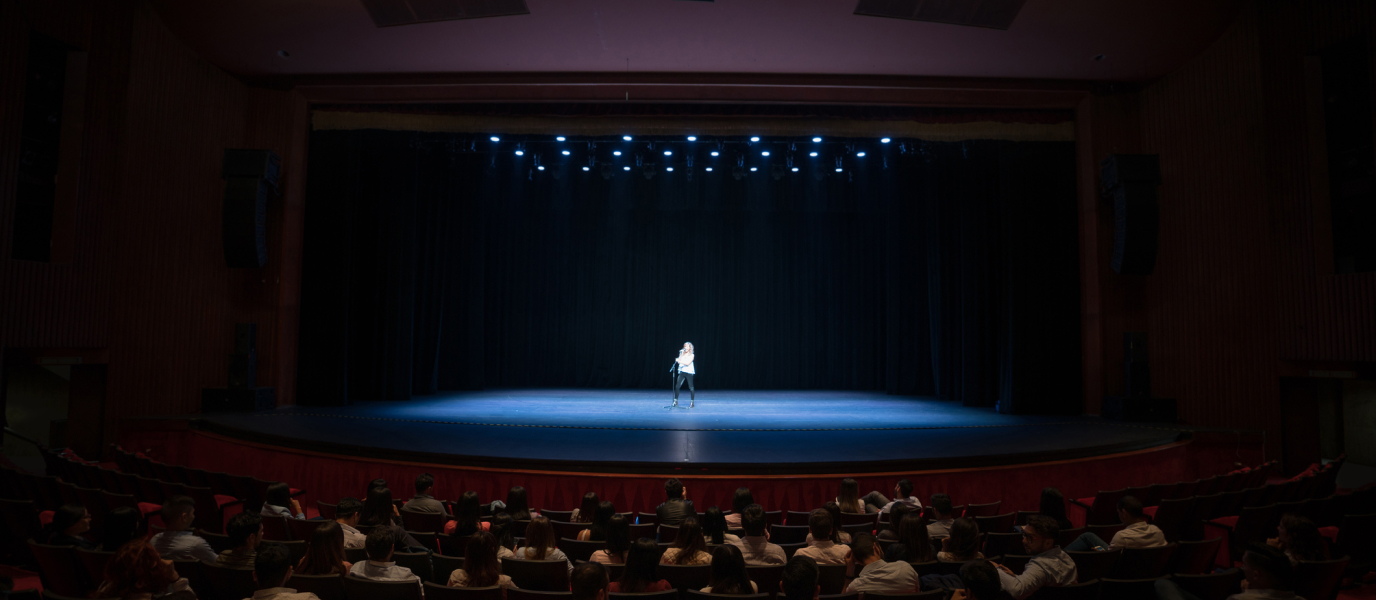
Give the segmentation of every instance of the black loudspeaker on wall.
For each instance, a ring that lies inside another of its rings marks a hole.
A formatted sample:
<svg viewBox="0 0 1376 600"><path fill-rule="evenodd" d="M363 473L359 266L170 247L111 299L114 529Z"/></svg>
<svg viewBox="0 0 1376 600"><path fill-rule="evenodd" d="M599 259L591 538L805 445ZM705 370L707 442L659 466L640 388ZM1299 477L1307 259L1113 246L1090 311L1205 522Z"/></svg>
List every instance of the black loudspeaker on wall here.
<svg viewBox="0 0 1376 600"><path fill-rule="evenodd" d="M256 341L257 327L255 323L241 323L235 325L235 351L230 355L227 388L203 388L202 412L249 412L275 409L275 389L270 387L256 388Z"/></svg>
<svg viewBox="0 0 1376 600"><path fill-rule="evenodd" d="M1104 160L1101 166L1101 196L1114 202L1114 250L1111 264L1115 272L1126 275L1148 275L1153 272L1158 250L1159 216L1157 189L1161 181L1158 155L1138 155L1114 154Z"/></svg>
<svg viewBox="0 0 1376 600"><path fill-rule="evenodd" d="M276 195L280 174L280 158L269 150L226 149L222 163L222 178L226 181L223 205L223 249L227 265L232 268L260 268L267 263L267 204L271 197Z"/></svg>
<svg viewBox="0 0 1376 600"><path fill-rule="evenodd" d="M1151 398L1149 357L1146 332L1124 332L1124 396L1105 397L1102 409L1103 417L1126 421L1174 422L1178 417L1175 399Z"/></svg>

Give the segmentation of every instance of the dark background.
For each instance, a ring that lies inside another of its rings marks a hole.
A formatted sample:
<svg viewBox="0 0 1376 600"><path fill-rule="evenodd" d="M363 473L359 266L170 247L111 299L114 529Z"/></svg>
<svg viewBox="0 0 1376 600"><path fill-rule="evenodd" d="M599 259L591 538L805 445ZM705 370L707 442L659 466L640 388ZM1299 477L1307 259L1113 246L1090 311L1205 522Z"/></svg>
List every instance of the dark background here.
<svg viewBox="0 0 1376 600"><path fill-rule="evenodd" d="M1020 412L1077 412L1081 401L1078 259L1073 143L983 141L935 143L898 140L863 159L852 159L846 173L814 177L808 159L798 161L805 171L774 180L762 161L760 172L735 180L725 155L715 173L702 172L703 156L690 182L683 168L651 178L617 168L611 180L572 164L532 174L530 157L472 152L471 136L366 130L313 132L310 156L302 300L300 404L329 404L489 387L669 387L668 367L685 340L697 346L698 385L705 389L880 389L896 394L933 395Z"/></svg>

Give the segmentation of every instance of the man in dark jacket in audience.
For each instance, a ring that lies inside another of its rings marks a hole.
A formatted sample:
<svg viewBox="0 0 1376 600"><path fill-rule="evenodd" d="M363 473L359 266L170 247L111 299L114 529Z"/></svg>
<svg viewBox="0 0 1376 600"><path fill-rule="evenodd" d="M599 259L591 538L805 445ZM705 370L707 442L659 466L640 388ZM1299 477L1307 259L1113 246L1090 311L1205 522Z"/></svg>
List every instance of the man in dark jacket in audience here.
<svg viewBox="0 0 1376 600"><path fill-rule="evenodd" d="M428 473L423 473L415 480L416 495L404 505L404 509L419 513L442 514L447 513L442 503L431 495L434 482L433 476Z"/></svg>
<svg viewBox="0 0 1376 600"><path fill-rule="evenodd" d="M665 483L666 501L659 505L656 510L658 524L662 525L677 526L681 524L683 520L689 516L697 517L693 503L687 499L686 488L678 478L671 478Z"/></svg>

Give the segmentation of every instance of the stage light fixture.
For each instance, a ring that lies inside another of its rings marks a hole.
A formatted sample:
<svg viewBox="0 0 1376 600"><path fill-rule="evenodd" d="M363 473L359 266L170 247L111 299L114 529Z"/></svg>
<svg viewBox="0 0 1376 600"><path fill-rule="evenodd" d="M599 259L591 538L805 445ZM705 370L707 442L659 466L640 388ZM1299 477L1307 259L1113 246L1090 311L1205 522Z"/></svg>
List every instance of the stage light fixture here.
<svg viewBox="0 0 1376 600"><path fill-rule="evenodd" d="M811 141L815 143L819 143L822 142L822 138L820 137L813 137Z"/></svg>
<svg viewBox="0 0 1376 600"><path fill-rule="evenodd" d="M866 152L862 151L860 151L856 153L857 158L858 157L862 157L866 156Z"/></svg>
<svg viewBox="0 0 1376 600"><path fill-rule="evenodd" d="M809 155L811 157L816 157L820 154L818 152L814 151L812 152L810 152Z"/></svg>
<svg viewBox="0 0 1376 600"><path fill-rule="evenodd" d="M624 166L623 169L625 171L630 171L632 167L628 166Z"/></svg>
<svg viewBox="0 0 1376 600"><path fill-rule="evenodd" d="M793 172L798 172L800 168L796 167L792 167L791 170Z"/></svg>
<svg viewBox="0 0 1376 600"><path fill-rule="evenodd" d="M562 155L567 156L571 154L572 153L568 150L563 150L562 153Z"/></svg>
<svg viewBox="0 0 1376 600"><path fill-rule="evenodd" d="M762 151L761 155L765 157L766 157L770 156L770 152L768 151Z"/></svg>
<svg viewBox="0 0 1376 600"><path fill-rule="evenodd" d="M837 172L843 172L843 168L839 167L838 167L834 170Z"/></svg>
<svg viewBox="0 0 1376 600"><path fill-rule="evenodd" d="M759 168L755 167L750 167L750 172L757 172Z"/></svg>
<svg viewBox="0 0 1376 600"><path fill-rule="evenodd" d="M880 139L881 143L887 144L891 142L891 138L885 137Z"/></svg>
<svg viewBox="0 0 1376 600"><path fill-rule="evenodd" d="M760 139L758 136L754 136L750 138L751 143L760 141Z"/></svg>
<svg viewBox="0 0 1376 600"><path fill-rule="evenodd" d="M582 169L585 173L586 172L590 171L590 167L587 166L583 166Z"/></svg>
<svg viewBox="0 0 1376 600"><path fill-rule="evenodd" d="M839 173L843 171L843 167L842 158L838 156L835 160L835 171Z"/></svg>
<svg viewBox="0 0 1376 600"><path fill-rule="evenodd" d="M501 139L497 136L491 136L490 139L490 141L495 142L499 142L500 140Z"/></svg>
<svg viewBox="0 0 1376 600"><path fill-rule="evenodd" d="M545 166L543 165L539 165L538 167L537 165L537 170L542 171L546 170Z"/></svg>
<svg viewBox="0 0 1376 600"><path fill-rule="evenodd" d="M665 156L672 156L673 152L670 150L665 150L664 153Z"/></svg>
<svg viewBox="0 0 1376 600"><path fill-rule="evenodd" d="M626 135L622 137L623 141L632 141L632 136Z"/></svg>
<svg viewBox="0 0 1376 600"><path fill-rule="evenodd" d="M674 171L674 167L670 166L665 168L666 171L670 172Z"/></svg>
<svg viewBox="0 0 1376 600"><path fill-rule="evenodd" d="M713 167L706 167L704 171L711 172L713 171Z"/></svg>
<svg viewBox="0 0 1376 600"><path fill-rule="evenodd" d="M566 141L566 138L563 136L557 136L555 141L562 142Z"/></svg>
<svg viewBox="0 0 1376 600"><path fill-rule="evenodd" d="M516 157L517 156L522 156L524 155L524 151L518 148L515 152Z"/></svg>
<svg viewBox="0 0 1376 600"><path fill-rule="evenodd" d="M688 141L692 142L697 141L697 137L695 136L687 136L687 141Z"/></svg>
<svg viewBox="0 0 1376 600"><path fill-rule="evenodd" d="M721 154L717 151L712 151L710 154L711 156L716 157L720 155Z"/></svg>
<svg viewBox="0 0 1376 600"><path fill-rule="evenodd" d="M615 156L621 156L622 154L622 152L618 150L616 151L614 151L613 154Z"/></svg>

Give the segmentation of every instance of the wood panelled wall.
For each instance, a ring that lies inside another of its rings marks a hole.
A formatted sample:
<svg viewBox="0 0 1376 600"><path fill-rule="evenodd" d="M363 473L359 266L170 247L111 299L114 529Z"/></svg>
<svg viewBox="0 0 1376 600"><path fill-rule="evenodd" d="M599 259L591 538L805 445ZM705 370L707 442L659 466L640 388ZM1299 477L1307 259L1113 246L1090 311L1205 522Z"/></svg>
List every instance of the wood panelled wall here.
<svg viewBox="0 0 1376 600"><path fill-rule="evenodd" d="M1154 396L1178 398L1182 418L1195 425L1267 430L1270 457L1280 458L1283 426L1280 377L1335 362L1349 366L1376 363L1376 273L1334 275L1328 237L1326 177L1314 153L1323 136L1314 137L1314 100L1306 98L1306 57L1329 45L1356 36L1376 37L1376 4L1360 0L1309 2L1262 0L1246 7L1228 31L1208 49L1169 75L1138 90L1087 97L1078 111L1086 363L1086 409L1096 413L1103 395L1122 394L1122 331L1148 331ZM1109 269L1113 231L1112 208L1097 200L1098 164L1108 153L1159 153L1162 167L1160 251L1153 276L1121 277Z"/></svg>
<svg viewBox="0 0 1376 600"><path fill-rule="evenodd" d="M305 102L297 93L250 88L194 54L164 27L153 10L143 2L124 0L107 2L0 2L0 143L0 290L0 353L5 348L107 348L110 359L107 399L107 439L119 417L198 412L201 387L224 387L235 322L259 323L258 385L276 387L279 403L292 403L295 389L295 346L305 141L308 128ZM44 32L90 52L74 257L69 264L34 263L9 258L27 37L30 30ZM272 149L283 158L284 195L270 207L270 261L264 269L227 269L221 249L222 149L243 147Z"/></svg>

